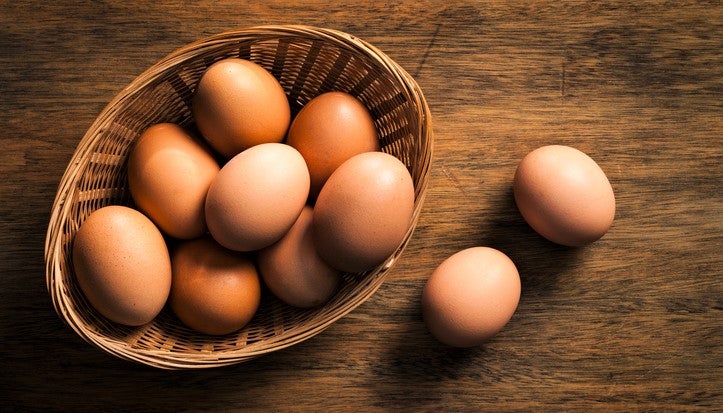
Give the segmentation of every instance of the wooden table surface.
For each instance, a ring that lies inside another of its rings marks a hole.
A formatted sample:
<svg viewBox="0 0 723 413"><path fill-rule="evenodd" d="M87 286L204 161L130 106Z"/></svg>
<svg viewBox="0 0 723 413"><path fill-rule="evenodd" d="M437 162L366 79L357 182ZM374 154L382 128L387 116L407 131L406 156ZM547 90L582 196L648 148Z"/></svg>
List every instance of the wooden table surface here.
<svg viewBox="0 0 723 413"><path fill-rule="evenodd" d="M723 8L719 2L437 2L431 1L361 2L285 1L263 2L141 2L0 1L0 411L170 411L542 411L708 411L723 407L723 124ZM373 43L408 70L424 90L433 114L435 139L433 164L427 198L413 239L385 283L372 298L318 336L293 347L239 365L202 371L161 371L117 359L82 341L54 312L46 289L43 256L45 232L58 182L81 137L107 103L149 65L183 45L217 32L263 24L305 24L340 29ZM511 196L511 182L517 163L527 152L546 144L567 144L587 152L606 172L617 196L617 216L609 233L595 244L576 249L559 247L537 236L522 220ZM481 347L463 350L444 347L426 332L420 313L420 293L428 276L441 261L458 250L479 245L493 246L508 254L519 267L524 290L516 314L499 335Z"/></svg>

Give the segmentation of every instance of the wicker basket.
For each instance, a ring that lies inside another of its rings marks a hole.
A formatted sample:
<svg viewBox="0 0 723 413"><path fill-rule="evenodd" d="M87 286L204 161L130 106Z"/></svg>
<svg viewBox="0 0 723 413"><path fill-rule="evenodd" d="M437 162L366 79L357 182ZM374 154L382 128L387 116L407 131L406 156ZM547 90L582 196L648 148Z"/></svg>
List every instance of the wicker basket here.
<svg viewBox="0 0 723 413"><path fill-rule="evenodd" d="M238 363L297 343L316 335L369 298L379 287L410 238L419 215L429 174L432 148L432 135L430 113L422 92L411 76L379 50L362 40L338 31L301 26L263 26L223 33L183 47L146 70L108 104L83 137L59 184L47 233L45 252L47 286L57 313L85 340L118 357L165 369L204 368ZM80 224L94 210L110 204L133 205L127 188L126 159L130 147L144 129L158 122L173 122L193 128L190 102L197 83L204 70L215 61L229 57L239 57L255 61L271 72L286 90L294 114L309 100L325 91L338 90L348 92L361 100L371 112L378 129L381 149L398 157L409 169L415 185L415 210L404 240L395 253L382 265L363 274L344 274L341 288L329 302L318 308L304 310L289 307L265 292L258 313L247 326L238 332L218 337L199 334L182 325L167 307L152 323L139 327L120 326L105 319L90 306L78 288L71 261L72 240Z"/></svg>

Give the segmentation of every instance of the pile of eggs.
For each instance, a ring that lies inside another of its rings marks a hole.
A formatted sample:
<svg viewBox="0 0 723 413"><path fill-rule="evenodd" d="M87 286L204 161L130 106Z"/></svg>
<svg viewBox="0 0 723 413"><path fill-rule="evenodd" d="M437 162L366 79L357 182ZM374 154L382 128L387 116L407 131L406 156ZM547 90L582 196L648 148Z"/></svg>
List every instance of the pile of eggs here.
<svg viewBox="0 0 723 413"><path fill-rule="evenodd" d="M382 264L401 244L413 214L415 186L404 163L380 150L373 119L360 101L343 92L326 92L307 102L293 119L285 92L272 74L253 62L232 58L212 64L199 80L193 100L192 112L200 137L172 123L155 124L143 132L132 148L127 162L128 187L137 208L113 205L96 210L84 221L75 235L72 259L78 283L88 302L109 320L134 327L151 322L167 304L182 323L199 332L214 335L228 334L242 328L252 319L260 304L262 286L291 307L310 308L327 302L338 288L342 272L360 273ZM615 197L603 170L586 154L569 146L549 145L532 151L520 161L512 185L516 204L524 220L542 236L555 243L574 247L589 244L606 234L615 215ZM441 342L458 348L479 345L499 332L512 317L520 300L521 284L517 268L507 254L492 248L479 246L457 252L442 262L427 279L421 299L423 317L429 332Z"/></svg>
<svg viewBox="0 0 723 413"><path fill-rule="evenodd" d="M79 287L91 305L104 316L117 323L136 326L151 322L167 304L180 321L198 332L214 335L228 334L245 326L258 310L263 285L280 300L294 307L310 308L328 301L340 285L342 272L362 273L383 263L401 244L413 215L414 185L406 166L395 157L380 151L375 123L362 103L344 92L325 92L305 104L293 119L284 89L267 70L248 60L230 58L216 62L203 73L193 97L192 114L200 136L171 123L154 124L144 131L131 149L127 163L128 188L136 208L115 205L97 209L82 223L73 240L72 261Z"/></svg>

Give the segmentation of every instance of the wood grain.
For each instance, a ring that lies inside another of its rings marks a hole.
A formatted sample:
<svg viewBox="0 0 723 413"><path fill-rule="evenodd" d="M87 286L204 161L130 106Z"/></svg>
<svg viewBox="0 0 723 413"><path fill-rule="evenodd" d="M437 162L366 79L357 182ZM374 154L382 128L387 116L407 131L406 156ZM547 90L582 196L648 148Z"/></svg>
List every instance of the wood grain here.
<svg viewBox="0 0 723 413"><path fill-rule="evenodd" d="M402 1L370 5L362 2L280 1L246 4L228 1L191 3L166 1L42 3L35 1L0 2L0 312L0 411L145 411L390 411L716 411L723 405L723 253L723 124L723 9L719 2L456 2ZM424 209L412 241L389 278L374 297L320 335L297 346L233 367L196 372L164 372L118 360L84 343L54 314L44 283L43 244L55 188L79 140L101 110L126 84L161 57L189 42L217 32L254 25L300 23L341 29L373 43L413 74L423 89L432 109L436 139L431 182ZM611 231L600 241L581 249L560 248L538 237L520 218L509 190L516 165L530 149L553 143L572 145L591 155L607 173L617 196L617 215ZM441 346L424 330L418 300L427 276L446 256L473 245L488 245L506 252L518 265L524 285L519 309L503 332L482 347L462 351Z"/></svg>

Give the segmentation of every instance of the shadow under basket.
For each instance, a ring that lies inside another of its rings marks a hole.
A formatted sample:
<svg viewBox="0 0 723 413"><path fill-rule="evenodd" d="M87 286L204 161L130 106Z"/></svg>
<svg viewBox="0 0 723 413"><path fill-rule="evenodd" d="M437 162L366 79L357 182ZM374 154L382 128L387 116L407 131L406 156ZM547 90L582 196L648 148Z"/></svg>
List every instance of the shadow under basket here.
<svg viewBox="0 0 723 413"><path fill-rule="evenodd" d="M109 103L82 138L59 184L47 232L45 254L47 287L56 311L83 339L118 357L163 369L205 368L239 363L295 344L314 336L367 300L379 287L409 241L419 216L429 175L432 152L432 133L430 112L421 90L409 74L378 49L358 38L335 30L298 26L262 26L222 33L188 45L174 52L146 70ZM149 324L139 327L124 326L108 321L90 306L79 289L73 270L71 249L74 236L82 222L95 210L108 205L133 205L127 186L126 161L131 146L146 128L156 123L171 122L193 129L191 102L197 83L206 69L217 60L238 57L256 62L273 74L285 89L294 115L309 100L326 91L344 91L356 97L370 110L378 131L381 150L402 160L412 175L415 189L414 213L403 241L393 255L377 268L361 274L344 274L341 287L326 305L311 309L292 308L265 291L260 307L251 322L239 331L223 336L210 336L198 333L184 326L167 307Z"/></svg>

